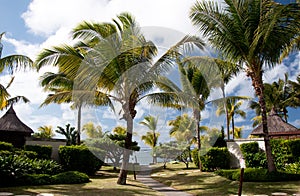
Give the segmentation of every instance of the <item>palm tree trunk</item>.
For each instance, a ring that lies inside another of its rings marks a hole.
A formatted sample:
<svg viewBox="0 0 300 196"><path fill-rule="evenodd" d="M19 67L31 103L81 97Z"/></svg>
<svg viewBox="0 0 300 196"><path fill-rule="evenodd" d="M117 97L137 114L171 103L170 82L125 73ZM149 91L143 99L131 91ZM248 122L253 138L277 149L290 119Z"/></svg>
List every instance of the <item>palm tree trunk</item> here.
<svg viewBox="0 0 300 196"><path fill-rule="evenodd" d="M196 128L197 140L198 154L200 153L201 147L201 142L200 127L200 120L201 116L200 115L200 111L198 109L194 109L193 112L195 122L196 126ZM201 164L200 157L198 157L199 161L198 162L198 167L201 171Z"/></svg>
<svg viewBox="0 0 300 196"><path fill-rule="evenodd" d="M258 74L255 73L251 71L248 71L247 74L251 77L252 81L252 84L255 90L255 92L258 97L261 108L262 123L263 127L264 139L266 153L268 169L269 172L276 171L276 166L275 168L274 160L270 143L270 139L268 131L267 120L267 116L266 105L264 97L264 89L262 77L262 71Z"/></svg>
<svg viewBox="0 0 300 196"><path fill-rule="evenodd" d="M83 105L79 104L77 118L77 145L80 145L81 141L80 134L81 136L81 112L82 106Z"/></svg>
<svg viewBox="0 0 300 196"><path fill-rule="evenodd" d="M234 113L232 116L231 122L232 120L232 135L234 140L235 138L234 135L235 137L234 128L235 130L234 121Z"/></svg>
<svg viewBox="0 0 300 196"><path fill-rule="evenodd" d="M127 130L125 142L125 148L123 154L123 159L119 175L117 182L117 184L124 185L126 185L127 176L128 170L128 166L130 154L130 149L132 141L133 122L133 119L135 114L131 114L132 112L128 112L132 110L126 110L126 108L130 108L129 107L128 105L125 105L125 110L124 109L125 113L124 116L126 120L127 124ZM135 112L134 110L132 111Z"/></svg>
<svg viewBox="0 0 300 196"><path fill-rule="evenodd" d="M222 83L221 88L224 101L224 107L226 116L226 120L227 136L228 141L230 138L230 130L229 125L230 127L229 118L229 117L227 105L227 101L225 92L225 88L224 83Z"/></svg>

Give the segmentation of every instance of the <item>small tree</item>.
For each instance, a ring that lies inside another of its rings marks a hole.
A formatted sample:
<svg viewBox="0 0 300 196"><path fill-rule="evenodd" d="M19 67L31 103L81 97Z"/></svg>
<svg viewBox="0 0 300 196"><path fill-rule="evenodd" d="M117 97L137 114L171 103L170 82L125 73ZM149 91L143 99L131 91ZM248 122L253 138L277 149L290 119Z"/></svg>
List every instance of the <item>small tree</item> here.
<svg viewBox="0 0 300 196"><path fill-rule="evenodd" d="M162 158L164 164L163 166L165 170L166 168L166 164L168 161L176 159L180 155L182 151L178 149L177 143L173 141L170 142L161 144L160 145L155 147L154 149L154 153L155 153L157 157Z"/></svg>
<svg viewBox="0 0 300 196"><path fill-rule="evenodd" d="M72 145L76 145L77 134L77 130L76 132L75 127L71 127L70 124L67 124L65 129L59 126L56 127L59 129L55 130L56 132L65 136L67 141L66 140L66 145L68 146Z"/></svg>
<svg viewBox="0 0 300 196"><path fill-rule="evenodd" d="M103 137L102 127L100 125L96 126L92 123L94 122L90 122L86 123L83 127L83 132L85 132L88 137L91 138L99 138Z"/></svg>

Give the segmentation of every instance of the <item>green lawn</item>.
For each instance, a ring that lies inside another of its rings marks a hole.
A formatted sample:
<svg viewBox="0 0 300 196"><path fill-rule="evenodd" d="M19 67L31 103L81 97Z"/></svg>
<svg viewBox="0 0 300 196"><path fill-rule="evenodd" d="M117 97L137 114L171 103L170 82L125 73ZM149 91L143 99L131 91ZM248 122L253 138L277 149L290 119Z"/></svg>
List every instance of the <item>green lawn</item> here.
<svg viewBox="0 0 300 196"><path fill-rule="evenodd" d="M148 195L155 195L161 196L161 194L147 187L141 183L135 180L132 174L128 175L127 186L122 186L117 184L117 179L118 173L111 171L111 167L103 167L102 171L99 171L97 176L91 177L91 182L83 184L65 185L52 185L36 186L16 187L0 188L0 192L11 192L15 194L26 194L35 195L39 193L51 193L55 195L67 195L98 196L108 196L112 195L117 196L124 196L143 195L147 194Z"/></svg>
<svg viewBox="0 0 300 196"><path fill-rule="evenodd" d="M114 195L118 196L147 195L161 195L161 194L148 188L139 182L134 180L132 173L128 177L128 186L122 186L116 184L118 172L110 171L111 167L103 167L103 169L99 172L97 176L91 177L91 182L83 184L69 185L53 185L39 186L17 187L0 188L0 192L11 192L15 194L27 194L34 195L38 193L51 193L57 195L85 195L89 196ZM181 164L167 164L167 168L165 171L160 167L154 170L152 174L153 178L177 189L189 192L195 195L202 195L207 196L211 195L218 196L234 194L237 194L238 188L238 182L228 180L213 173L201 172L194 167L185 170L185 165L180 163ZM291 194L300 192L300 181L295 182L255 183L245 182L243 188L243 194L249 195L258 194L266 194L271 195L272 192L285 192Z"/></svg>
<svg viewBox="0 0 300 196"><path fill-rule="evenodd" d="M193 167L189 169L184 169L186 165L179 163L181 164L167 164L167 170L159 169L155 170L152 174L153 178L163 183L173 187L181 190L186 191L195 195L224 195L237 194L239 185L239 182L235 181L231 181L225 178L209 172L200 172L197 168ZM289 194L300 193L300 181L296 181L292 182L261 182L257 183L251 182L243 182L243 194L247 195L262 194L266 194L270 195L274 192L284 192Z"/></svg>

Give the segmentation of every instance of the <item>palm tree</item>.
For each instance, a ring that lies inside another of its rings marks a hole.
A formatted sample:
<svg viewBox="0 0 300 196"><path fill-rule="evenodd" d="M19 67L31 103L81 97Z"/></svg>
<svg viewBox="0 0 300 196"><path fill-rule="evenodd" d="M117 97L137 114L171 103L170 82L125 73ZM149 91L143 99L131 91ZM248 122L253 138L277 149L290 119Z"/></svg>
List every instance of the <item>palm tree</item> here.
<svg viewBox="0 0 300 196"><path fill-rule="evenodd" d="M145 144L149 145L152 149L152 152L155 147L156 147L158 139L158 138L160 135L160 133L156 132L158 119L157 117L155 118L154 116L148 115L150 116L145 116L143 121L142 121L139 123L147 127L150 130L145 134L147 135L143 135L141 138L145 143ZM155 163L157 162L156 157L153 152L153 163Z"/></svg>
<svg viewBox="0 0 300 196"><path fill-rule="evenodd" d="M7 56L2 58L2 56L3 44L1 43L2 37L5 33L6 32L2 32L0 35L0 74L1 74L3 70L7 70L11 74L12 74L16 71L17 71L21 68L28 68L32 67L32 61L29 57L22 55L13 55ZM21 100L26 103L30 101L25 97L23 96L18 96L11 98L10 99L10 95L7 90L11 85L14 79L14 77L12 77L10 81L6 87L0 84L0 110L1 110Z"/></svg>
<svg viewBox="0 0 300 196"><path fill-rule="evenodd" d="M249 97L237 96L235 97L230 97L226 99L227 104L226 105L227 110L228 114L228 119L229 123L231 120L233 138L233 140L235 135L234 132L235 131L234 118L237 114L238 115L245 119L246 117L246 113L245 111L240 109L240 108L243 103L243 101L237 101L240 100L247 100L251 99ZM217 110L216 112L217 116L222 115L220 114L225 114L225 110L222 104Z"/></svg>
<svg viewBox="0 0 300 196"><path fill-rule="evenodd" d="M66 124L66 128L65 129L59 126L56 127L59 129L55 130L56 132L65 136L67 141L66 142L67 147L68 146L77 144L76 143L77 131L76 132L75 127L71 127L71 125L70 124Z"/></svg>
<svg viewBox="0 0 300 196"><path fill-rule="evenodd" d="M85 90L75 88L74 83L75 78L73 74L77 73L86 53L83 48L85 44L79 43L73 47L66 45L53 47L52 49L44 49L38 56L35 62L35 65L38 71L39 69L46 65L58 66L59 70L58 73L46 72L41 78L41 85L45 91L49 91L51 92L42 104L41 106L47 105L51 103L73 103L70 108L78 108L77 117L77 142L78 146L81 142L80 140L81 128L81 110L84 105L107 105L113 108L108 97L103 96L101 93L93 91L89 92ZM89 102L91 94L95 95L96 99Z"/></svg>
<svg viewBox="0 0 300 196"><path fill-rule="evenodd" d="M42 138L52 138L55 134L53 133L53 129L51 125L50 126L44 125L46 126L40 126L38 129L39 132L38 133L34 133L33 136L33 137Z"/></svg>
<svg viewBox="0 0 300 196"><path fill-rule="evenodd" d="M265 68L274 66L280 61L280 57L283 51L289 46L293 45L296 38L299 38L299 23L300 7L298 3L293 3L285 5L269 0L227 0L221 5L210 1L196 2L192 7L190 11L190 17L193 22L214 47L223 54L225 58L231 61L244 63L246 75L251 78L253 87L260 103L261 109L264 137L269 172L276 170L270 144L267 122L266 109L262 76ZM299 50L299 46L295 49Z"/></svg>
<svg viewBox="0 0 300 196"><path fill-rule="evenodd" d="M175 101L179 102L178 97L174 91L179 90L174 86L167 86L166 82L170 81L159 75L172 66L176 56L178 56L180 51L185 44L195 43L199 46L203 46L203 42L199 39L195 37L189 36L184 37L179 43L172 47L164 54L157 61L153 62L153 58L157 53L157 49L152 42L146 40L133 17L127 13L123 13L117 16L117 20L113 20L113 23L89 23L85 22L79 25L74 29L73 34L75 39L80 39L88 46L89 58L86 58L81 68L76 75L78 85L85 85L86 89L93 89L106 95L113 101L117 102L122 105L120 113L122 115L121 119L125 120L127 129L125 144L125 149L130 149L132 141L133 120L137 112L134 107L142 100L146 99L151 103L169 107L175 105ZM123 160L117 184L126 184L127 172L127 167L130 153L128 150L124 150ZM150 91L156 85L173 91L169 93L154 93Z"/></svg>
<svg viewBox="0 0 300 196"><path fill-rule="evenodd" d="M200 153L201 145L201 138L200 134L201 130L200 127L201 116L201 112L205 107L205 103L210 93L210 91L211 87L209 83L212 81L208 81L204 74L205 74L206 70L203 69L201 65L204 65L200 63L202 62L195 62L195 59L191 58L187 58L182 61L183 62L178 62L179 69L181 78L181 83L183 87L183 91L191 96L196 103L196 105L192 106L194 122L196 135L197 145L199 151ZM199 168L201 167L200 160L199 162Z"/></svg>
<svg viewBox="0 0 300 196"><path fill-rule="evenodd" d="M89 122L84 125L83 126L83 132L86 132L86 135L90 138L101 138L104 136L101 125L95 126L93 122Z"/></svg>

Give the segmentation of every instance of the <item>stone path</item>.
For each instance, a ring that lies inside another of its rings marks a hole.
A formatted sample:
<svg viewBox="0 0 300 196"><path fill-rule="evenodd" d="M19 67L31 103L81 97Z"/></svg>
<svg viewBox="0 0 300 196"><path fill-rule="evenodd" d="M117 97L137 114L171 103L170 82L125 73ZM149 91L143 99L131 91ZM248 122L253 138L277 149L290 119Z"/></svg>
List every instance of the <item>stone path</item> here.
<svg viewBox="0 0 300 196"><path fill-rule="evenodd" d="M150 174L151 172L151 168L149 167L142 170L144 170L145 171L140 171L137 176L137 180L154 190L155 190L161 193L166 196L193 196L192 194L175 189L171 187L165 185L151 178Z"/></svg>

